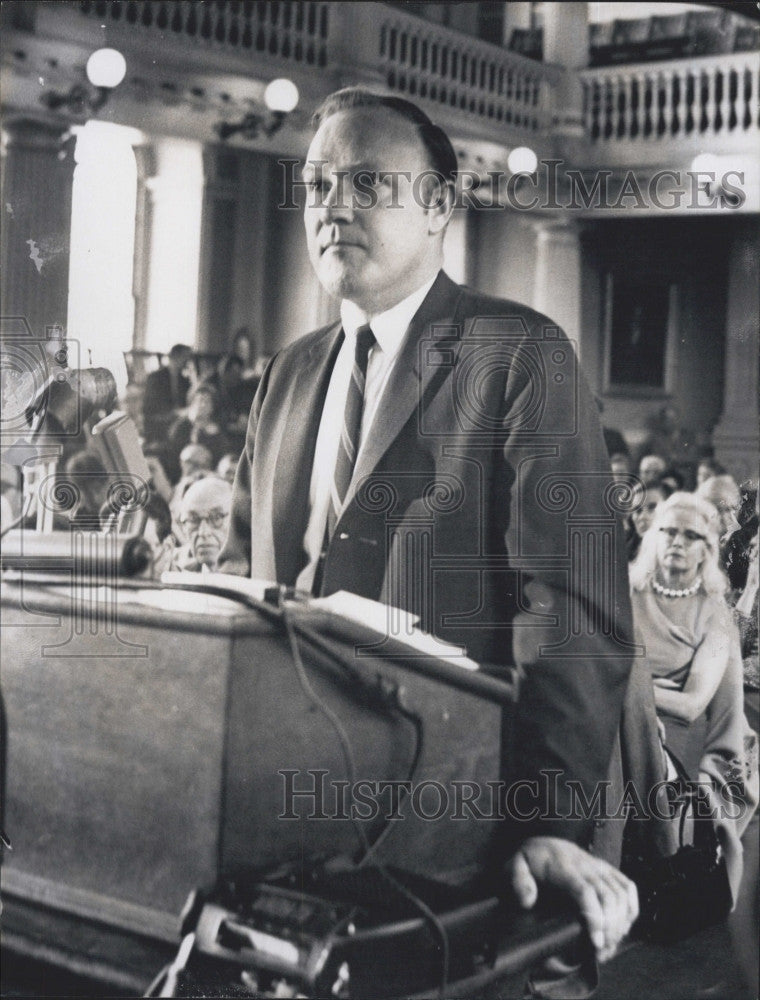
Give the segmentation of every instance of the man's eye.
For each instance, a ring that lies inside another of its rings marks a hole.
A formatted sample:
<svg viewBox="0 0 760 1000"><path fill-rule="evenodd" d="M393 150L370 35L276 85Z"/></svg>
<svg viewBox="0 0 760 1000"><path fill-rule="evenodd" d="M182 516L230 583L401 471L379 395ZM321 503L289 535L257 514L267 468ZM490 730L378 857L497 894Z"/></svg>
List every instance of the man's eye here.
<svg viewBox="0 0 760 1000"><path fill-rule="evenodd" d="M368 187L376 187L380 182L378 171L368 170L361 170L355 175L354 182L355 186Z"/></svg>

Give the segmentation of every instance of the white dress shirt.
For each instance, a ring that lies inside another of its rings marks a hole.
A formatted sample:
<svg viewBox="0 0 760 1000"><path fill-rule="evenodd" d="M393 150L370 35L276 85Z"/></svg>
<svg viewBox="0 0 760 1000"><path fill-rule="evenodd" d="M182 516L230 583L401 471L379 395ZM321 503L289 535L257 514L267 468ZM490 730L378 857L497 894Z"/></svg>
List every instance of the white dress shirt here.
<svg viewBox="0 0 760 1000"><path fill-rule="evenodd" d="M435 281L435 276L409 296L385 312L370 317L353 303L345 300L341 304L341 316L344 338L333 368L324 404L316 443L309 494L310 515L304 538L304 548L309 560L295 582L298 589L311 590L324 539L331 485L337 459L340 432L342 427L349 385L355 354L356 331L364 324L370 323L376 342L369 354L357 461L369 434L378 406L411 321Z"/></svg>

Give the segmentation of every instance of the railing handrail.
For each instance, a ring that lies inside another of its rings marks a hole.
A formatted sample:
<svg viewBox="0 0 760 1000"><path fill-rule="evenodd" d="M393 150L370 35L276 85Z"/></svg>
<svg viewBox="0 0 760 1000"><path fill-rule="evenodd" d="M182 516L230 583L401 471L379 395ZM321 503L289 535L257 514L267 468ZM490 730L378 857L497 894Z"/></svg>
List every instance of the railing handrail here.
<svg viewBox="0 0 760 1000"><path fill-rule="evenodd" d="M637 74L660 75L684 71L693 73L706 72L712 69L726 70L746 68L747 63L760 67L760 51L754 50L745 52L704 56L692 56L685 58L670 60L660 60L641 63L622 63L616 65L584 68L578 71L582 80L606 77L616 77Z"/></svg>
<svg viewBox="0 0 760 1000"><path fill-rule="evenodd" d="M430 21L394 7L384 5L383 16L387 20L392 19L400 25L404 25L413 30L423 31L429 37L435 35L436 39L444 43L457 46L461 51L468 50L489 58L497 60L518 71L542 77L551 83L557 83L565 71L563 67L552 63L532 59L509 49L470 35L465 34L456 29Z"/></svg>

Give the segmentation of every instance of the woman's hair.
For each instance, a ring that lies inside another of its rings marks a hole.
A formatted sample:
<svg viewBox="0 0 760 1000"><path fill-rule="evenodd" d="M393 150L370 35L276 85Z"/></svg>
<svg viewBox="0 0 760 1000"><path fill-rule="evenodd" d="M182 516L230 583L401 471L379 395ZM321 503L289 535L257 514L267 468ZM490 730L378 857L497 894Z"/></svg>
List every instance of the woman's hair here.
<svg viewBox="0 0 760 1000"><path fill-rule="evenodd" d="M693 519L697 530L705 536L705 557L700 570L704 591L709 594L722 595L727 591L728 583L719 566L719 527L716 509L709 502L694 493L676 492L656 507L650 528L643 534L638 554L629 569L631 588L640 591L646 589L654 576L657 566L657 542L659 530L667 514L674 509L685 510Z"/></svg>
<svg viewBox="0 0 760 1000"><path fill-rule="evenodd" d="M716 508L729 507L735 511L739 509L741 497L738 485L732 476L727 474L713 476L701 484L697 490L697 495L712 503Z"/></svg>

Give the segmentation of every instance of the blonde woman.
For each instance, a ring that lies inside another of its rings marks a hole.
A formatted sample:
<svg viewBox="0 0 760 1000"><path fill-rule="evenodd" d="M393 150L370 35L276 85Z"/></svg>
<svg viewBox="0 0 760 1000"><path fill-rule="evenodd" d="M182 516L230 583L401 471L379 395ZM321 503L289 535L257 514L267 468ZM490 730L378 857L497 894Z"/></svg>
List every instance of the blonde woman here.
<svg viewBox="0 0 760 1000"><path fill-rule="evenodd" d="M732 885L735 891L741 871L741 847L739 840L757 802L756 773L752 779L746 774L744 740L748 728L743 708L742 665L738 632L725 599L727 582L718 565L718 517L711 503L693 494L678 492L659 505L630 571L635 634L644 651L645 660L653 681L657 714L664 726L666 746L679 757L692 779L704 782L717 809L716 820L726 851Z"/></svg>

